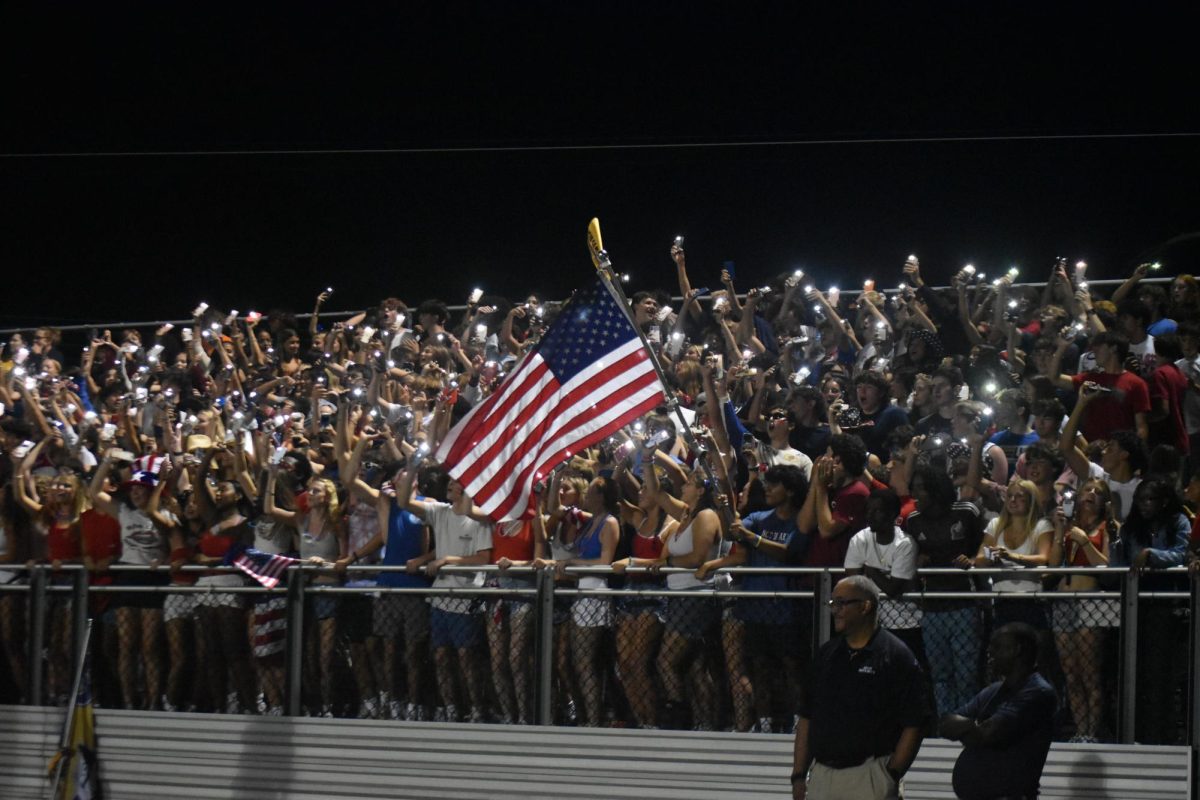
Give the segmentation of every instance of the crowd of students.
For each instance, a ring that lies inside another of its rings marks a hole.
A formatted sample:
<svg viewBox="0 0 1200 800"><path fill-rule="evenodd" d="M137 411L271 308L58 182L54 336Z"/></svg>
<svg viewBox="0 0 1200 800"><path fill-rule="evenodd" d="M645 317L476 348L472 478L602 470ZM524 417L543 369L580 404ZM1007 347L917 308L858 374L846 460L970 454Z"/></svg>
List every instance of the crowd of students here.
<svg viewBox="0 0 1200 800"><path fill-rule="evenodd" d="M979 689L986 627L1018 619L1038 628L1069 710L1062 729L1086 741L1111 735L1112 649L1121 614L1115 599L1069 597L1114 587L1101 573L1071 574L1048 581L1064 598L1051 603L1021 597L1048 584L1025 567L1131 567L1149 571L1142 585L1177 586L1184 577L1157 570L1187 564L1200 488L1200 285L1188 274L1163 282L1143 264L1107 299L1087 285L1085 266L1054 262L1043 288L1015 284L1012 271L991 282L970 266L954 273L950 290L929 288L915 256L902 263L896 292L819 290L797 271L740 295L725 270L715 291L692 286L682 246L670 250L682 302L675 309L666 292L640 291L631 298L631 314L663 364L680 412L663 407L566 463L540 488L537 513L525 521L492 523L441 465L415 455L432 450L470 407L489 396L559 313L558 302L473 295L462 314L433 299L411 308L396 297L344 320L322 325L323 292L304 330L287 311L241 315L200 305L182 329L96 331L78 359L65 357L60 333L49 327L11 337L0 361L3 457L0 467L0 582L20 587L33 564L47 564L51 585L72 582L71 564L86 570L91 584L130 589L92 593L99 702L121 707L281 713L284 683L285 598L232 592L247 580L222 566L244 545L324 565L308 585L360 587L358 595L309 592L305 616L304 703L309 714L529 723L535 720L533 572L552 569L559 588L554 615L555 720L585 725L791 730L812 647L812 603L774 593L813 589L812 577L747 571L725 584L722 567L819 567L865 573L889 596L880 619L917 653L930 678L931 705L956 709ZM1176 741L1187 643L1181 609L1148 602L1141 604L1143 741ZM28 602L21 591L1 591L0 644L13 700L28 698ZM68 692L72 638L69 594L53 592L47 625L45 689L51 702ZM430 596L377 589L431 587L466 591ZM992 594L916 599L899 597L915 591ZM601 586L641 590L613 598L586 593ZM970 571L987 566L1011 569L988 580ZM469 597L483 582L508 594ZM714 598L715 586L740 590L736 597ZM959 569L920 576L920 567Z"/></svg>

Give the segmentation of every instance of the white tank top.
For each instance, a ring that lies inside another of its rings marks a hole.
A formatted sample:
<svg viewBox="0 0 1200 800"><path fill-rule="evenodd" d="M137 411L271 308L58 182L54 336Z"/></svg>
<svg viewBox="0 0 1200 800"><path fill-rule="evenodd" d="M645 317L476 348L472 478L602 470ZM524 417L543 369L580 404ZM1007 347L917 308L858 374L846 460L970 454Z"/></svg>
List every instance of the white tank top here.
<svg viewBox="0 0 1200 800"><path fill-rule="evenodd" d="M686 528L670 537L666 547L669 558L683 557L691 554L694 548L693 528L695 523L694 517ZM711 575L704 581L697 580L692 572L686 573L671 573L667 575L667 588L672 591L693 589L711 586L714 582ZM720 539L716 537L706 556L706 560L711 560L717 558Z"/></svg>

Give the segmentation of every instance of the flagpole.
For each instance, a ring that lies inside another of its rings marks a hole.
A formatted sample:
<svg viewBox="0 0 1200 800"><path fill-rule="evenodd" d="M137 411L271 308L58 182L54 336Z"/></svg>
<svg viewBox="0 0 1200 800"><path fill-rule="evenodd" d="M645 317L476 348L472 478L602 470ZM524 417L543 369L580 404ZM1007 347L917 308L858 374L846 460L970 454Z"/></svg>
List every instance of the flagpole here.
<svg viewBox="0 0 1200 800"><path fill-rule="evenodd" d="M699 463L711 485L716 486L716 479L711 467L704 456L706 451L696 438L683 414L677 397L669 389L666 374L647 338L634 319L624 292L614 279L611 260L602 245L598 219L593 218L588 228L588 244L593 263L605 286L632 325L664 390L664 401L670 412L676 416L681 434L691 450L697 454ZM717 510L727 530L733 522L732 508L727 504L718 504ZM717 399L711 398L709 403L715 403Z"/></svg>
<svg viewBox="0 0 1200 800"><path fill-rule="evenodd" d="M93 622L89 617L86 627L75 673L65 723L60 741L59 758L55 765L55 771L51 794L51 800L57 800L59 786L64 768L70 763L70 758L64 755L69 748L72 724L76 713L78 696L84 670L89 661L88 652Z"/></svg>

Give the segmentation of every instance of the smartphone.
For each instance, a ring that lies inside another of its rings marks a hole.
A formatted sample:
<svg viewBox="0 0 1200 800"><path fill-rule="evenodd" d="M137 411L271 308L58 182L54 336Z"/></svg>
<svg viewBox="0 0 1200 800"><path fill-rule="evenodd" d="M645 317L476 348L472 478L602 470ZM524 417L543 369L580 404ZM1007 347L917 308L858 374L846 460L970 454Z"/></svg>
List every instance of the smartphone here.
<svg viewBox="0 0 1200 800"><path fill-rule="evenodd" d="M1064 492L1062 499L1062 509L1064 516L1069 519L1074 517L1076 501L1075 492Z"/></svg>
<svg viewBox="0 0 1200 800"><path fill-rule="evenodd" d="M25 439L18 447L14 449L13 454L15 458L23 458L27 455L34 445L34 442Z"/></svg>
<svg viewBox="0 0 1200 800"><path fill-rule="evenodd" d="M724 261L722 267L727 270L731 278L736 278L736 266L734 261Z"/></svg>
<svg viewBox="0 0 1200 800"><path fill-rule="evenodd" d="M476 288L471 291L467 302L472 305L478 304L482 297L483 292L481 288Z"/></svg>

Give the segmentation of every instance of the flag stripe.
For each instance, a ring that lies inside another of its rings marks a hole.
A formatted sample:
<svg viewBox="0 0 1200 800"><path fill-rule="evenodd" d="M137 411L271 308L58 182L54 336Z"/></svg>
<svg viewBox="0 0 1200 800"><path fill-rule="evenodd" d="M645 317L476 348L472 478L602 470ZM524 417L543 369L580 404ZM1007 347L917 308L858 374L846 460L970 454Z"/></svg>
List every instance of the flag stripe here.
<svg viewBox="0 0 1200 800"><path fill-rule="evenodd" d="M576 452L618 431L629 419L638 417L653 410L661 404L661 391L656 389L650 397L622 410L619 415L598 426L593 426L587 435L577 437L562 443L560 447L540 459L534 474L543 474L572 453ZM529 507L530 495L519 491L530 471L526 470L521 480L513 487L513 491L496 505L494 512L504 519L521 518ZM493 515L493 510L485 507L486 512Z"/></svg>
<svg viewBox="0 0 1200 800"><path fill-rule="evenodd" d="M561 404L565 408L559 416L545 419L535 426L522 428L504 443L504 451L499 458L492 455L466 491L474 496L479 492L489 497L513 470L520 471L536 459L540 451L545 450L561 440L565 433L569 440L578 440L590 431L580 430L580 435L572 436L573 429L588 424L592 419L606 415L611 409L620 407L628 393L639 394L649 389L649 395L661 402L661 390L655 374L651 370L633 377L618 375L614 380L596 387L589 394L580 396L574 391L575 400L568 405L565 399ZM469 469L464 476L472 474Z"/></svg>
<svg viewBox="0 0 1200 800"><path fill-rule="evenodd" d="M489 421L507 417L512 407L528 402L526 392L539 393L541 385L554 379L541 360L535 356L526 359L520 368L509 376L503 385L503 391L496 392L464 418L439 449L438 456L439 460L455 462L476 446L475 437L486 432Z"/></svg>
<svg viewBox="0 0 1200 800"><path fill-rule="evenodd" d="M585 379L573 387L559 387L555 384L539 394L537 402L516 410L515 415L497 421L491 433L476 446L466 468L459 479L472 494L481 490L481 485L513 460L515 454L552 430L550 426L561 422L564 413L573 411L582 404L608 403L622 391L628 388L627 384L643 375L654 377L653 369L640 349Z"/></svg>

